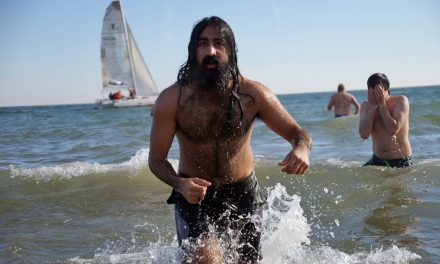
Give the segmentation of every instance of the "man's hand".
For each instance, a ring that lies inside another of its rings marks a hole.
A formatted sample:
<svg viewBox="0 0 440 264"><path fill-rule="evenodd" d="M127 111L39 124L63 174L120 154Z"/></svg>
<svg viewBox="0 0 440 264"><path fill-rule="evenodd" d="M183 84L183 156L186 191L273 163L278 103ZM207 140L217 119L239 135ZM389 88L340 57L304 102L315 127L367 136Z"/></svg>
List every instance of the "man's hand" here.
<svg viewBox="0 0 440 264"><path fill-rule="evenodd" d="M179 186L176 190L184 196L184 197L187 201L188 202L192 204L200 203L204 198L206 194L207 187L211 186L211 182L198 178L182 178L179 184Z"/></svg>
<svg viewBox="0 0 440 264"><path fill-rule="evenodd" d="M377 105L380 105L385 104L384 91L384 89L382 85L381 84L377 84L373 90Z"/></svg>
<svg viewBox="0 0 440 264"><path fill-rule="evenodd" d="M368 103L372 106L374 107L378 105L377 104L375 94L375 89L371 88L368 88Z"/></svg>
<svg viewBox="0 0 440 264"><path fill-rule="evenodd" d="M278 163L279 166L283 166L284 168L280 171L288 173L289 174L304 174L304 173L309 167L310 163L309 159L310 151L307 147L303 146L296 146L295 149L289 152L282 162Z"/></svg>

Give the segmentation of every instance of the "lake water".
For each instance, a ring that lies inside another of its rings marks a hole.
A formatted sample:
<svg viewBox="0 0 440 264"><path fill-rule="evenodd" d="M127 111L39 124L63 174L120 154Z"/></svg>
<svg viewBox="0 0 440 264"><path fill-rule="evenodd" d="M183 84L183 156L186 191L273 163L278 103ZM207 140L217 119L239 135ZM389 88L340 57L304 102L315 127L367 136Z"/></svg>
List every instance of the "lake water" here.
<svg viewBox="0 0 440 264"><path fill-rule="evenodd" d="M176 263L177 243L173 208L165 203L171 189L156 178L148 169L149 137L151 123L150 108L96 109L92 104L72 105L0 108L0 263ZM264 212L263 263L440 263L440 86L399 89L392 89L392 94L405 94L410 102L410 138L415 166L409 169L394 169L378 167L361 167L371 156L371 140L362 140L358 134L358 115L336 119L326 108L331 93L291 94L278 96L295 119L313 136L312 166L304 176L284 175L276 164L291 150L289 145L258 121L255 125L252 143L255 156L257 177L269 196L267 208ZM174 167L178 165L178 145L173 143L169 157ZM352 91L360 102L366 99L366 91Z"/></svg>

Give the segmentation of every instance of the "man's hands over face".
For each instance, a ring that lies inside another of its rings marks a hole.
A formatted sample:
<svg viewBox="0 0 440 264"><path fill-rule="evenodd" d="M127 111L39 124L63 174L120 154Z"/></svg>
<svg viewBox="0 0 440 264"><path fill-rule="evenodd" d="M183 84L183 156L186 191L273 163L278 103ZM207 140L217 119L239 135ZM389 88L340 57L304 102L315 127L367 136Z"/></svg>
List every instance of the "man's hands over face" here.
<svg viewBox="0 0 440 264"><path fill-rule="evenodd" d="M369 87L368 90L368 101L370 105L375 107L376 106L385 104L385 95L384 97L385 90L382 84L378 84L373 87Z"/></svg>

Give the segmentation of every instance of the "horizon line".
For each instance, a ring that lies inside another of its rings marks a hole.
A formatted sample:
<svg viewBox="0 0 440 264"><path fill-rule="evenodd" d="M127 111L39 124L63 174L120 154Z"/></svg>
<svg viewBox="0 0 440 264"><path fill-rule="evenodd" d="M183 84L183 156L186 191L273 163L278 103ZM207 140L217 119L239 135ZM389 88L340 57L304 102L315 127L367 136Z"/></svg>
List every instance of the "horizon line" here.
<svg viewBox="0 0 440 264"><path fill-rule="evenodd" d="M29 107L35 107L54 106L61 106L82 105L87 105L89 104L94 106L95 102L84 102L82 103L56 103L50 104L20 105L0 106L0 108L8 108ZM275 93L275 95L286 95L299 94L297 95L306 94L327 93L333 93L336 91L331 91L326 90L322 91L318 91L302 92L280 93ZM439 84L435 84L416 86L410 86L392 87L392 89L403 89L420 88L424 88L440 86L440 82ZM365 90L362 88L360 89L351 89L348 91L360 91Z"/></svg>

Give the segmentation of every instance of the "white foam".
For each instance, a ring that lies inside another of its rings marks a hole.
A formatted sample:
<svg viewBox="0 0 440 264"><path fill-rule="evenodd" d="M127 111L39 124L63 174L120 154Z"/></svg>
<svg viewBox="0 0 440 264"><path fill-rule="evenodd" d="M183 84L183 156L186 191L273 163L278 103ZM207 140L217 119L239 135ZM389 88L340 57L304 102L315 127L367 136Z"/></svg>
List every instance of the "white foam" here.
<svg viewBox="0 0 440 264"><path fill-rule="evenodd" d="M405 249L401 249L396 246L393 246L387 250L379 249L369 252L358 252L351 255L329 247L327 246L321 246L313 248L308 248L304 247L300 249L300 252L292 252L284 263L298 263L331 264L359 264L363 263L370 264L397 263L403 264L416 259L421 259L420 256ZM264 260L262 263L266 263Z"/></svg>
<svg viewBox="0 0 440 264"><path fill-rule="evenodd" d="M179 263L177 260L177 245L172 246L168 245L153 244L149 246L141 252L125 253L114 253L106 252L97 254L91 259L85 259L78 257L72 258L68 260L71 263L85 264L96 263L110 263L114 264L129 263L155 263L168 264Z"/></svg>
<svg viewBox="0 0 440 264"><path fill-rule="evenodd" d="M269 209L264 212L264 220L267 224L264 231L266 234L262 242L262 251L263 255L262 264L306 263L312 263L341 264L345 263L350 264L366 263L370 264L389 263L408 263L409 261L422 258L420 256L407 250L393 246L387 250L377 249L370 252L357 252L351 255L330 247L321 245L315 246L310 246L309 234L311 227L307 222L300 204L301 200L299 196L295 195L290 196L286 191L285 187L278 183L273 189L268 189L268 201ZM338 227L340 225L339 219L333 220ZM334 233L330 232L330 236L334 237Z"/></svg>
<svg viewBox="0 0 440 264"><path fill-rule="evenodd" d="M74 177L78 177L93 174L101 174L109 172L127 171L148 169L148 162L149 148L144 148L137 151L135 155L128 160L121 163L110 164L106 164L83 162L73 162L50 166L44 166L32 169L22 168L15 165L11 165L9 166L11 178L21 177L46 182L55 179L70 179ZM179 161L177 160L169 160L174 169L177 169Z"/></svg>
<svg viewBox="0 0 440 264"><path fill-rule="evenodd" d="M265 264L305 263L324 264L355 264L366 263L370 264L391 263L407 263L422 257L406 249L393 246L387 249L373 249L369 252L363 251L348 254L325 245L311 245L309 234L311 230L300 204L301 198L296 195L289 195L284 186L278 183L273 187L268 189L268 207L263 212L263 227L262 250L263 258L260 263ZM155 242L151 242L143 246L136 245L139 239L124 239L132 244L123 246L117 241L111 241L105 250L99 249L92 259L83 259L79 257L69 259L69 262L76 263L170 263L178 263L179 248L175 236L171 242L164 242L162 238L166 236L165 231L148 224L148 230L152 229L158 232ZM236 263L236 259L228 258L224 263ZM144 228L146 224L134 226L138 229ZM339 226L339 220L335 219L335 224Z"/></svg>

